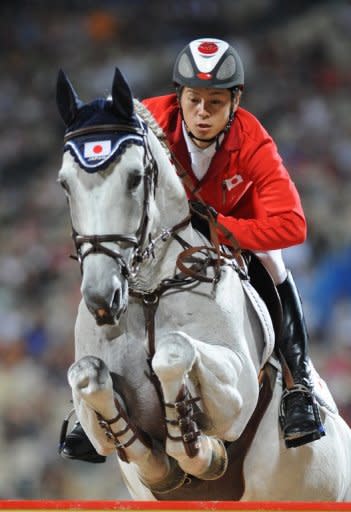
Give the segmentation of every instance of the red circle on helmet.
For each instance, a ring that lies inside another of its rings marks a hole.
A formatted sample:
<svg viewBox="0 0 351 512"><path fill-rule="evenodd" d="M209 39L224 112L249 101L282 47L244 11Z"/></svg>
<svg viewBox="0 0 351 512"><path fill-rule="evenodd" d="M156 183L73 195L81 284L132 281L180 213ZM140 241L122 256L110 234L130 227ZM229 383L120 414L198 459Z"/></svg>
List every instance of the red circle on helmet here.
<svg viewBox="0 0 351 512"><path fill-rule="evenodd" d="M206 41L199 44L198 49L199 52L207 55L211 55L217 52L219 47L218 46L216 43L208 41Z"/></svg>
<svg viewBox="0 0 351 512"><path fill-rule="evenodd" d="M196 76L201 80L210 80L212 78L212 74L210 73L199 72Z"/></svg>

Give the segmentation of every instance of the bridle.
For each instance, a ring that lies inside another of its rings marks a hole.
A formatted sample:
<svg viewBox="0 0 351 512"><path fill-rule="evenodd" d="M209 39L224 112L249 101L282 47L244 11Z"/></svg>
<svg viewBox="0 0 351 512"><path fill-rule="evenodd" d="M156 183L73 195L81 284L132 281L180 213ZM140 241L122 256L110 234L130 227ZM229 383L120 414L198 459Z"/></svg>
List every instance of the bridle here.
<svg viewBox="0 0 351 512"><path fill-rule="evenodd" d="M150 200L155 193L158 185L158 165L152 153L147 135L147 127L144 123L140 127L129 124L109 124L90 126L67 132L64 138L65 144L74 138L103 132L114 132L121 131L139 135L142 139L142 145L144 149L143 163L144 169L144 193L142 214L135 234L122 234L86 235L80 234L72 227L72 236L77 253L72 257L80 263L81 270L83 274L83 263L86 257L91 254L103 254L115 260L120 267L122 275L127 279L135 275L141 263L145 260L154 255L154 247L160 241L164 242L179 230L189 224L191 218L190 214L172 228L162 230L160 234L153 239L148 232ZM105 242L120 243L125 244L126 248L131 248L133 253L129 263L119 249L112 249L105 246ZM83 252L83 244L90 244L89 248ZM147 236L149 241L146 246Z"/></svg>

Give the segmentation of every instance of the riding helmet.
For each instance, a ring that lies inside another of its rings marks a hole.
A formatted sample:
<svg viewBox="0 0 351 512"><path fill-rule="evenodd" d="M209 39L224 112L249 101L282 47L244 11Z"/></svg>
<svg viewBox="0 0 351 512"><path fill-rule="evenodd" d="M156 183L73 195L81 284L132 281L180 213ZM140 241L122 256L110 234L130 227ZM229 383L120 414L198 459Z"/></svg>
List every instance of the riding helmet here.
<svg viewBox="0 0 351 512"><path fill-rule="evenodd" d="M176 60L173 71L173 82L178 86L185 86L195 88L214 88L229 89L238 88L242 89L244 85L244 71L241 59L236 50L226 42L222 40L213 38L202 38L190 42L179 54Z"/></svg>

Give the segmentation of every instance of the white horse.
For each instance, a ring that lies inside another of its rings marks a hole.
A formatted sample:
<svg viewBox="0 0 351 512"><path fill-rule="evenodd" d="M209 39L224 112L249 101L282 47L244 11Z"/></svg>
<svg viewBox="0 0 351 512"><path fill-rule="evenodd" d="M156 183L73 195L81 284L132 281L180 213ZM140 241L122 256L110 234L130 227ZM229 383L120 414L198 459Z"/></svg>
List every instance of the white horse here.
<svg viewBox="0 0 351 512"><path fill-rule="evenodd" d="M65 74L60 71L57 87L58 107L67 127L64 157L58 178L68 197L75 242L82 272L82 297L75 328L76 361L67 372L77 416L97 451L105 456L117 452L124 480L133 498L151 500L317 500L346 501L351 499L351 431L339 415L324 382L316 375L320 399L320 411L326 431L326 437L300 447L286 449L279 425L279 406L282 390L281 374L266 362L272 347L272 328L265 306L248 282L236 258L222 252L218 260L212 249L190 249L188 261L189 272L178 270L177 258L189 248L210 246L208 242L189 224L189 206L184 188L164 146L152 129L140 104L134 100L120 72L116 70L110 99L82 104Z"/></svg>

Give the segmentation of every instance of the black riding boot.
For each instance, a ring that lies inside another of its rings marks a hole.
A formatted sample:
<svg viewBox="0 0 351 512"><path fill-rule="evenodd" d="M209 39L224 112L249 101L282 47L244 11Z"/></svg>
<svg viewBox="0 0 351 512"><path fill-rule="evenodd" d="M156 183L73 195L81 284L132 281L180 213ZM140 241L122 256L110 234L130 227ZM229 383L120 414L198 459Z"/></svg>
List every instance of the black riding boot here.
<svg viewBox="0 0 351 512"><path fill-rule="evenodd" d="M62 457L68 459L74 459L94 463L101 463L106 461L106 457L97 453L94 447L86 435L80 423L76 422L74 427L68 435L60 436L62 437L60 444L59 452Z"/></svg>
<svg viewBox="0 0 351 512"><path fill-rule="evenodd" d="M308 336L300 298L290 271L285 281L276 287L281 300L283 312L283 322L281 338L278 343L278 349L285 360L293 378L293 382L285 382L285 387L282 398L281 409L281 423L287 448L299 446L318 439L326 434L320 419L318 408L313 394L308 361Z"/></svg>

